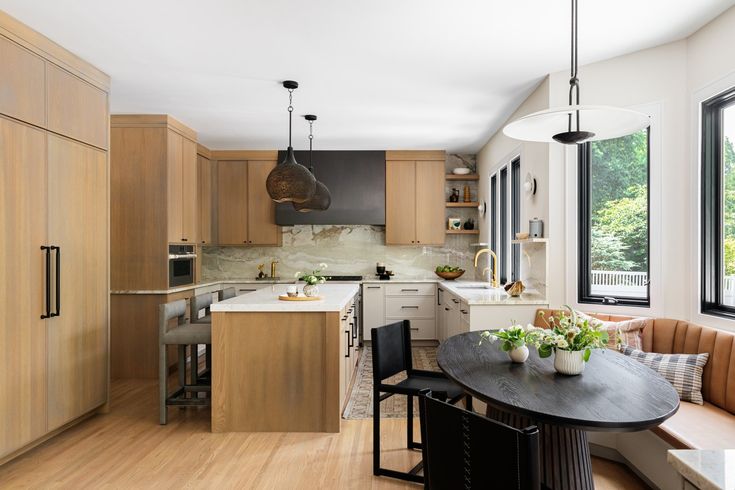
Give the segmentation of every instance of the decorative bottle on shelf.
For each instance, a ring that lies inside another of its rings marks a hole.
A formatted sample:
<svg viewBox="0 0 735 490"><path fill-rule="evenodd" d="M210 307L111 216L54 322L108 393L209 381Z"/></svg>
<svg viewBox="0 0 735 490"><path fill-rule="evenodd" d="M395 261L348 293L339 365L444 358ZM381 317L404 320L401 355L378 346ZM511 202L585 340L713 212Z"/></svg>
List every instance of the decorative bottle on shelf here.
<svg viewBox="0 0 735 490"><path fill-rule="evenodd" d="M468 185L465 185L464 188L464 199L463 197L464 202L471 202L471 196L470 189Z"/></svg>
<svg viewBox="0 0 735 490"><path fill-rule="evenodd" d="M455 188L453 188L452 191L452 193L449 198L449 202L451 202L455 203L459 201L459 190Z"/></svg>

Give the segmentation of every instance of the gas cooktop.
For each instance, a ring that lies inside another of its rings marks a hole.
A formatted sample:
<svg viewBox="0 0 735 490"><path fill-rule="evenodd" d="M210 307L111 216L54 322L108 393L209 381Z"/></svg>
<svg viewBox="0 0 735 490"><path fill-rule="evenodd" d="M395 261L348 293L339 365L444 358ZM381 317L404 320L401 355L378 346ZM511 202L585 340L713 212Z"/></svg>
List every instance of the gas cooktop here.
<svg viewBox="0 0 735 490"><path fill-rule="evenodd" d="M327 282L357 282L363 280L363 276L359 275L333 275L325 277Z"/></svg>

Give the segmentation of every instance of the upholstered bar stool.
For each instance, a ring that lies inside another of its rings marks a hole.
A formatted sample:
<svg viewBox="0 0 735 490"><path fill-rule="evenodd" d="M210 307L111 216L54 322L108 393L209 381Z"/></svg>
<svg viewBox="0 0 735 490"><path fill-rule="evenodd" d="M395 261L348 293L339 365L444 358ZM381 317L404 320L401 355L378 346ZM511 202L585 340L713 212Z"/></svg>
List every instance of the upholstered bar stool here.
<svg viewBox="0 0 735 490"><path fill-rule="evenodd" d="M203 323L186 323L185 316L187 306L185 299L160 305L159 316L159 396L160 424L165 425L167 421L167 406L206 406L210 404L210 398L199 398L195 395L200 392L211 392L211 385L186 383L186 346L195 346L200 344L211 345L211 325ZM178 377L179 385L173 392L169 394L167 385L168 371L167 345L178 345ZM168 327L175 319L176 325L171 328ZM187 398L186 394L195 394ZM197 356L192 355L192 360Z"/></svg>
<svg viewBox="0 0 735 490"><path fill-rule="evenodd" d="M219 300L221 301L232 298L236 296L236 289L233 287L228 287L230 288L225 288L219 291Z"/></svg>
<svg viewBox="0 0 735 490"><path fill-rule="evenodd" d="M212 293L204 293L193 297L190 299L190 319L191 323L211 325L211 315ZM206 384L211 384L209 380L211 369L211 345L207 344L205 356L205 372L199 373L198 367L198 345L191 345L191 372L192 384L198 384L202 382ZM203 316L199 316L203 313Z"/></svg>

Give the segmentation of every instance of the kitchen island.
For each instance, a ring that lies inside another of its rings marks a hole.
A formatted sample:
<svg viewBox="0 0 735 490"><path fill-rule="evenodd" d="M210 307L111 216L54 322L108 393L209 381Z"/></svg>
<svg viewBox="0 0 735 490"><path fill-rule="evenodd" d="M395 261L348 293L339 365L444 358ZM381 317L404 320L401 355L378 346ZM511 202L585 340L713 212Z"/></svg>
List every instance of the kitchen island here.
<svg viewBox="0 0 735 490"><path fill-rule="evenodd" d="M359 284L325 284L319 286L321 301L280 301L277 296L286 294L287 285L275 285L212 305L212 432L339 432L341 413L355 364L354 331L358 315L353 305L359 290Z"/></svg>

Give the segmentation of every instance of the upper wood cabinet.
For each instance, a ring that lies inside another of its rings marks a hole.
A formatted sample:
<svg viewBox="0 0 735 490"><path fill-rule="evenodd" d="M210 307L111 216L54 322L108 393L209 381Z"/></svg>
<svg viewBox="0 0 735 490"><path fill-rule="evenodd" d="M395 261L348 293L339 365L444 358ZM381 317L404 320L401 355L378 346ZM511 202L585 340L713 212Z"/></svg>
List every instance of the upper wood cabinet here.
<svg viewBox="0 0 735 490"><path fill-rule="evenodd" d="M276 164L276 152L223 152L212 152L212 158L217 160L217 228L218 232L217 243L221 245L256 245L277 246L281 245L281 228L275 224L275 205L268 195L265 186L267 176ZM255 157L252 159L233 159L239 157Z"/></svg>
<svg viewBox="0 0 735 490"><path fill-rule="evenodd" d="M45 60L11 41L0 35L0 113L2 113L40 127L45 127L46 100L45 95Z"/></svg>
<svg viewBox="0 0 735 490"><path fill-rule="evenodd" d="M100 148L108 148L108 117L107 94L101 90L53 64L47 63L46 68L47 104L47 126L49 130L59 133Z"/></svg>
<svg viewBox="0 0 735 490"><path fill-rule="evenodd" d="M197 170L197 148L196 143L170 128L168 132L167 157L168 163L167 194L168 216L168 242L173 243L197 243L199 214L197 205L198 199Z"/></svg>
<svg viewBox="0 0 735 490"><path fill-rule="evenodd" d="M198 152L197 159L198 195L199 217L199 236L201 245L208 245L213 243L212 209L213 185L213 164L209 156L209 152ZM199 146L200 150L203 147Z"/></svg>
<svg viewBox="0 0 735 490"><path fill-rule="evenodd" d="M443 151L400 151L394 152L388 151L386 157L386 245L443 245L445 236L444 225L444 193L445 155Z"/></svg>

